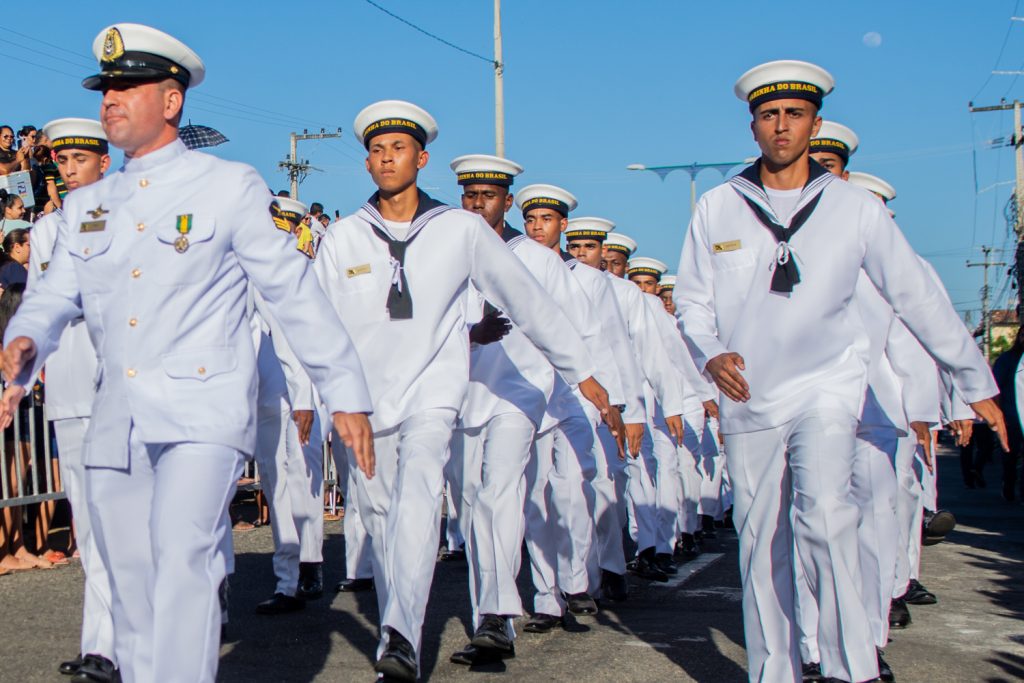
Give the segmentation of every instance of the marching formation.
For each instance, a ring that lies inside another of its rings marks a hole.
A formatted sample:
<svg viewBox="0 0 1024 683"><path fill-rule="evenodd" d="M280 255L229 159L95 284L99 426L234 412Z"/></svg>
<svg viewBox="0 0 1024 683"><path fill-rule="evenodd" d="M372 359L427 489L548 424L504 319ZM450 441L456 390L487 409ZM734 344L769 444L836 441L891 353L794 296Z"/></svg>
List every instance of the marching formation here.
<svg viewBox="0 0 1024 683"><path fill-rule="evenodd" d="M474 630L451 661L469 665L514 658L517 631L543 634L630 596L627 577L664 582L730 514L738 536L750 681L896 680L881 655L891 630L909 624L908 604L936 602L917 580L923 514L936 509L931 430L952 423L962 439L977 414L1007 443L993 376L930 267L913 251L884 205L896 192L880 178L846 170L859 142L851 129L818 116L834 80L820 66L794 61L763 63L738 79L734 92L749 105L759 160L700 199L684 240L677 276L604 217L579 216L572 192L549 184L512 188L523 167L505 158L469 153L450 162L463 206L439 203L416 185L440 127L427 110L392 99L365 106L353 123L375 191L360 209L324 228L295 198L272 196L255 169L190 150L176 136L187 91L204 80L204 62L181 41L147 26L119 23L100 32L92 47L102 69L82 84L103 94L99 120L59 119L44 127L68 192L63 208L34 225L28 289L4 339L4 423L45 364L50 405L87 579L81 655L60 668L75 681L214 681L234 554L227 508L245 460L255 458L271 508L276 588L255 611L272 616L302 609L323 593L323 448L329 442L345 501L345 592L375 590L381 634L373 671L380 680L416 681L446 492L448 549L466 554ZM524 605L516 583L528 563L533 599ZM125 152L125 166L107 176L110 144Z"/></svg>

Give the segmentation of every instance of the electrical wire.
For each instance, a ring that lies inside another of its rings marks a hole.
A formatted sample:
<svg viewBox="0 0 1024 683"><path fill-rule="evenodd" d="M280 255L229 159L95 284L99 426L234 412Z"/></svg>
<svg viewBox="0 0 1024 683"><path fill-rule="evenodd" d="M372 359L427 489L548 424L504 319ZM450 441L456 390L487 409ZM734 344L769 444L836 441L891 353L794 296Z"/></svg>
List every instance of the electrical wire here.
<svg viewBox="0 0 1024 683"><path fill-rule="evenodd" d="M494 60L459 46L424 29L386 9L372 0L365 0L365 2L398 21L431 38L441 43L458 51L486 62L497 68L503 65Z"/></svg>
<svg viewBox="0 0 1024 683"><path fill-rule="evenodd" d="M1015 22L1011 19L1008 26L997 57L995 62L986 79L975 95L972 100L976 99L981 93L991 80L993 75L993 71L997 70L1003 55ZM1013 12L1011 16L1017 16L1020 0L1016 0Z"/></svg>

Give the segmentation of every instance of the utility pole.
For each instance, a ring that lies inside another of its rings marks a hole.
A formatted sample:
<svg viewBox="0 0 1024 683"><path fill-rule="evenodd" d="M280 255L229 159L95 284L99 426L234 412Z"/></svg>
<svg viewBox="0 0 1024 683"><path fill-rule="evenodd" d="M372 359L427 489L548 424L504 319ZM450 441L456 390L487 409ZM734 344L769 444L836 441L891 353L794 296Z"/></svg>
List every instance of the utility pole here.
<svg viewBox="0 0 1024 683"><path fill-rule="evenodd" d="M1004 262L996 262L989 260L993 249L987 246L980 247L985 259L981 262L967 262L966 267L983 267L983 286L981 292L981 312L983 328L983 355L988 360L992 342L991 333L991 314L989 310L989 298L990 294L988 272L990 267L1008 265Z"/></svg>
<svg viewBox="0 0 1024 683"><path fill-rule="evenodd" d="M503 84L503 69L501 19L500 14L501 0L494 0L494 59L495 81L495 116L496 156L505 157L504 107Z"/></svg>
<svg viewBox="0 0 1024 683"><path fill-rule="evenodd" d="M298 185L308 174L312 170L322 170L311 166L307 160L298 161L297 152L297 145L299 141L324 139L341 137L342 130L339 126L334 133L328 133L322 127L319 133L308 134L308 129L304 129L302 134L290 133L290 153L287 159L278 163L278 168L287 172L290 182L290 195L292 199L298 200Z"/></svg>

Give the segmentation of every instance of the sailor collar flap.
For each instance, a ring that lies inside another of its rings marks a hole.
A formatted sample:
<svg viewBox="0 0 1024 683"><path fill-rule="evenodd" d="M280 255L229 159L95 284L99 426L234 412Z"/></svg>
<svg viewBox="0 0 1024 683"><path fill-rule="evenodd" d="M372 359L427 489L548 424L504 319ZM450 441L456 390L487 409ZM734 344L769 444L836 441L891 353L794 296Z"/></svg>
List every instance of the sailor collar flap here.
<svg viewBox="0 0 1024 683"><path fill-rule="evenodd" d="M510 250L513 249L523 242L528 239L522 232L514 228L505 221L500 235Z"/></svg>
<svg viewBox="0 0 1024 683"><path fill-rule="evenodd" d="M418 194L418 203L417 208L413 216L408 234L404 241L410 242L419 231L435 217L454 208L435 200L421 190L417 190ZM375 192L359 210L356 214L372 226L381 230L392 239L398 239L387 229L387 222L379 212L379 192Z"/></svg>

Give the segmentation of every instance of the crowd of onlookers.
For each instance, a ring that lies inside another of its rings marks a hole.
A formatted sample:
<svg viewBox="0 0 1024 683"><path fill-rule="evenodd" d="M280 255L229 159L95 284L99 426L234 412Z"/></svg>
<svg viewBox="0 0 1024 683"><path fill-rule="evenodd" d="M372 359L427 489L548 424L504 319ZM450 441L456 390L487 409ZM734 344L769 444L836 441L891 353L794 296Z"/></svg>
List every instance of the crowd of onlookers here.
<svg viewBox="0 0 1024 683"><path fill-rule="evenodd" d="M1003 452L998 446L990 429L974 429L969 445L960 448L961 470L966 487L973 489L986 489L989 484L985 474L986 466L990 463L999 468L1001 476L1000 489L1002 498L1007 502L1024 501L1024 473L1019 471L1024 461L1024 438L1018 409L1016 380L1024 349L1024 326L1017 331L1013 345L996 359L993 365L993 373L1000 391L999 402L1006 420L1010 452Z"/></svg>

